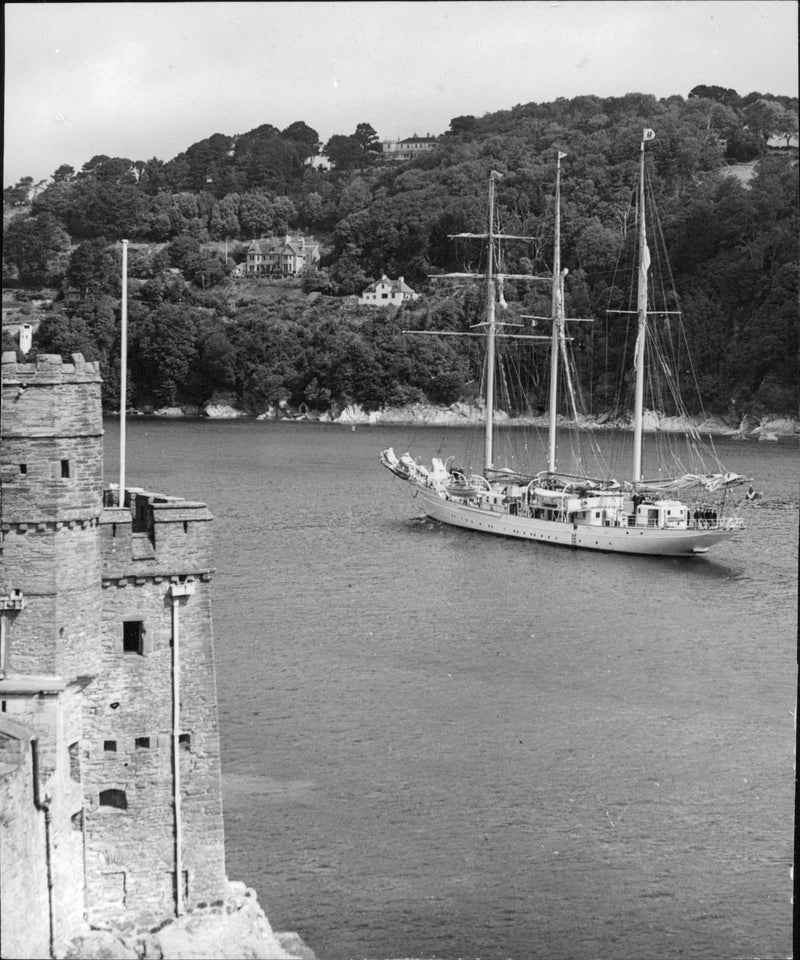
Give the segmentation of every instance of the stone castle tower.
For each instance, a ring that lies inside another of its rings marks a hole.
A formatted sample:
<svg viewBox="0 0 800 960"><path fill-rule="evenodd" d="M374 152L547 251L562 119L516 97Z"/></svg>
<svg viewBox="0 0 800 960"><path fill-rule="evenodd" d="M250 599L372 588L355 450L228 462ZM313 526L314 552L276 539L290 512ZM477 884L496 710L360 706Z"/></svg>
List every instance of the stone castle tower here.
<svg viewBox="0 0 800 960"><path fill-rule="evenodd" d="M211 515L204 504L129 489L121 506L115 490L103 490L103 439L99 366L74 353L71 364L56 356L39 356L35 363L18 363L14 352L3 354L0 468L1 545L0 584L0 822L2 828L0 906L3 957L48 957L90 925L139 930L226 895L214 656L210 596L212 570Z"/></svg>

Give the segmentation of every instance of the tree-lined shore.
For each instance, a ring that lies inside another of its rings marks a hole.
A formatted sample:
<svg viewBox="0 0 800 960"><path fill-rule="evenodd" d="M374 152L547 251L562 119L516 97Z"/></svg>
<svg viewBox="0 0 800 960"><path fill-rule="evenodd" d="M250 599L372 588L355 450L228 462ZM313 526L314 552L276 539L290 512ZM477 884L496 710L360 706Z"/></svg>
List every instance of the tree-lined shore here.
<svg viewBox="0 0 800 960"><path fill-rule="evenodd" d="M585 97L521 105L482 117L455 117L434 150L406 163L382 160L369 123L320 145L316 132L301 121L280 132L267 123L239 137L215 134L168 161L94 157L78 172L62 166L46 184L21 183L4 191L4 320L35 323L34 351L83 354L104 364L104 404L118 407L119 239L129 238L130 404L141 409L204 404L217 397L254 416L283 405L317 414L355 404L368 412L423 401L442 406L474 400L480 360L474 344L404 335L407 329L467 329L481 317L483 292L477 288L448 289L430 282L429 274L475 266L476 250L448 240L449 235L483 229L485 184L491 168L503 174L497 194L506 230L539 239L516 253L515 273L547 271L552 238L552 194L555 150L565 151L563 261L569 268L568 315L599 318L578 344L594 415L621 414L622 393L606 371L625 348L626 330L603 319L616 294L614 276L641 129L656 130L649 167L695 366L681 374L698 382L703 410L735 423L746 417L797 413L798 216L796 135L798 99L698 86L686 97ZM312 236L322 245L322 261L308 275L283 283L230 279L253 237L288 234ZM384 273L404 276L422 297L396 310L359 307L352 297ZM549 290L508 282L503 290L511 315L548 313ZM543 383L544 355L529 360L534 387L519 405L544 406L535 383ZM753 164L747 183L728 174L732 163ZM322 147L328 154L330 170L309 163ZM78 292L73 303L60 302L64 287ZM4 350L15 347L4 333Z"/></svg>

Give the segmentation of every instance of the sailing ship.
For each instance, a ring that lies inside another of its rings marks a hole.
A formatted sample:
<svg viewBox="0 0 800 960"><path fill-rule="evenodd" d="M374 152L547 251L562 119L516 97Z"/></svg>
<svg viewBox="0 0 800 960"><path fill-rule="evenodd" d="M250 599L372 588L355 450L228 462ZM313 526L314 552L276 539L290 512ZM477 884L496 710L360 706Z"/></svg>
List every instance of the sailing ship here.
<svg viewBox="0 0 800 960"><path fill-rule="evenodd" d="M561 161L567 154L558 152L555 197L555 234L552 275L544 277L504 273L497 268L501 241L532 239L501 234L495 215L495 188L502 174L490 172L488 232L481 234L459 234L454 237L487 241L486 274L448 274L442 276L486 278L486 320L478 325L485 342L485 409L482 471L471 473L435 456L427 468L407 453L398 457L392 447L380 453L382 465L408 484L416 506L429 517L446 524L492 534L592 550L664 556L687 556L706 553L712 545L741 533L745 526L729 493L747 478L724 470L714 455L714 470L696 469L645 480L643 473L643 437L645 430L645 355L648 338L657 332L653 325L667 320L678 311L655 308L648 286L651 263L645 209L645 144L656 136L652 130L645 130L640 144L636 243L638 254L636 309L610 312L634 314L637 324L634 352L633 452L629 478L618 479L608 472L562 474L557 468L559 425L557 410L559 383L563 378L574 420L579 419L575 385L568 360L564 286L567 270L561 269ZM495 452L496 388L495 356L499 341L518 338L549 341L550 369L547 468L534 473L497 464ZM497 304L504 306L503 283L508 278L551 282L552 329L548 338L508 331L507 325L497 320ZM690 449L705 447L699 433L682 408ZM662 374L670 372L667 364L662 362Z"/></svg>

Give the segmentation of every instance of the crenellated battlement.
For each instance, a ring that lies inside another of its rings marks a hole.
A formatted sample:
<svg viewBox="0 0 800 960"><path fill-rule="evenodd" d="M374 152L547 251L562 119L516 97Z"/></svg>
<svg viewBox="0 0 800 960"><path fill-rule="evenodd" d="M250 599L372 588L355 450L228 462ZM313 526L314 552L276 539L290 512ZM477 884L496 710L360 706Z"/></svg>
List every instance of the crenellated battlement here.
<svg viewBox="0 0 800 960"><path fill-rule="evenodd" d="M28 453L34 454L46 440L53 449L65 442L76 441L77 446L92 450L93 459L102 453L101 379L98 362L86 362L81 353L72 354L72 363L65 363L58 355L40 355L34 363L17 363L15 352L3 352L2 375L2 419L3 463L24 457Z"/></svg>
<svg viewBox="0 0 800 960"><path fill-rule="evenodd" d="M101 381L99 361L86 361L81 353L71 353L71 362L65 362L61 355L53 354L39 354L34 362L18 362L16 351L3 351L2 356L2 373L4 384L51 385L58 382L65 383L84 383Z"/></svg>
<svg viewBox="0 0 800 960"><path fill-rule="evenodd" d="M104 508L99 518L101 561L104 580L113 580L175 575L210 575L213 571L211 522L213 518L206 504L151 492L138 488L126 488L125 507L115 506L118 492L114 487L104 490Z"/></svg>

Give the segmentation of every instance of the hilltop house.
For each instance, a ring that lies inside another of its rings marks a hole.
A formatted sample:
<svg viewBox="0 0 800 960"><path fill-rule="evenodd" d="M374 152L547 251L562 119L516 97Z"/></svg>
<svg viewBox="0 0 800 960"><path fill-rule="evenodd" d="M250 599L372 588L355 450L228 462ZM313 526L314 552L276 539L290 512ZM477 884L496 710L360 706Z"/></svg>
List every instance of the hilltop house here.
<svg viewBox="0 0 800 960"><path fill-rule="evenodd" d="M282 238L254 239L247 250L245 270L247 276L272 276L285 277L298 275L303 269L317 263L320 258L319 245L302 237L292 237L288 235Z"/></svg>
<svg viewBox="0 0 800 960"><path fill-rule="evenodd" d="M363 290L358 302L361 305L371 305L375 306L398 305L406 301L419 299L419 295L405 283L402 276L395 280L391 280L384 274L380 280L376 281Z"/></svg>
<svg viewBox="0 0 800 960"><path fill-rule="evenodd" d="M436 138L429 135L425 137L418 137L416 133L414 135L403 140L391 140L381 141L382 155L385 159L396 160L404 160L411 159L421 154L432 150L436 147L438 142Z"/></svg>

